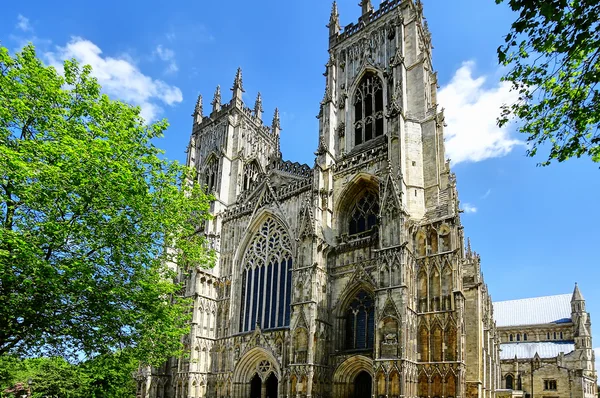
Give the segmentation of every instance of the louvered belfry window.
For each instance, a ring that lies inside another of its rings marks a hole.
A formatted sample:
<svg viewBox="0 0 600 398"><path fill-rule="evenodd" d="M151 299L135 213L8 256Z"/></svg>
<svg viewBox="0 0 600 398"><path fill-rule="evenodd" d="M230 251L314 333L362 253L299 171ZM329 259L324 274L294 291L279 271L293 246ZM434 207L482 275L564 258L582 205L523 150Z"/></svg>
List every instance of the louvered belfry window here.
<svg viewBox="0 0 600 398"><path fill-rule="evenodd" d="M374 302L372 297L362 289L355 297L349 306L346 312L346 335L345 348L349 350L369 349L373 348L374 334Z"/></svg>
<svg viewBox="0 0 600 398"><path fill-rule="evenodd" d="M240 331L245 332L254 330L258 324L261 329L268 329L289 326L290 320L291 283L292 275L292 249L290 239L283 226L272 218L268 218L256 233L247 248L243 260L240 321Z"/></svg>
<svg viewBox="0 0 600 398"><path fill-rule="evenodd" d="M368 190L361 193L361 195L354 205L349 215L349 235L353 235L368 231L377 225L378 221L377 217L379 213L379 200L378 193Z"/></svg>
<svg viewBox="0 0 600 398"><path fill-rule="evenodd" d="M374 74L368 72L361 80L356 90L354 98L354 113L355 145L361 144L383 134L383 123L384 119L383 110L383 89L381 80Z"/></svg>

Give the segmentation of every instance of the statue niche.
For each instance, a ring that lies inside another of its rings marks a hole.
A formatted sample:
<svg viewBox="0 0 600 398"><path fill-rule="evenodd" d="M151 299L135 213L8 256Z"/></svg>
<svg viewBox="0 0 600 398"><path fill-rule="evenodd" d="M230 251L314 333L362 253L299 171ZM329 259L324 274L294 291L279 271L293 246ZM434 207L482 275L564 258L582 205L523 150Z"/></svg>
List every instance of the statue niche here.
<svg viewBox="0 0 600 398"><path fill-rule="evenodd" d="M396 319L390 317L384 318L380 324L380 339L381 343L380 348L380 358L393 358L398 357L399 353L399 332L398 323Z"/></svg>

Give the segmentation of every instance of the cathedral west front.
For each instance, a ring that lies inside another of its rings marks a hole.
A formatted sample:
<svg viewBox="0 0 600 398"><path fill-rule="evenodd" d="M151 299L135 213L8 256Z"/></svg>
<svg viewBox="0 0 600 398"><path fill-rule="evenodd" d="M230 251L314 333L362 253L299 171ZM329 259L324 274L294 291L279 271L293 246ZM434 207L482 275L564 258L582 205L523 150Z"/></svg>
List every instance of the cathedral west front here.
<svg viewBox="0 0 600 398"><path fill-rule="evenodd" d="M480 258L465 241L455 177L444 154L444 114L436 99L437 77L433 68L431 39L419 0L386 0L375 10L370 0L362 0L360 20L341 29L335 1L329 21L329 60L326 65L325 93L319 110L319 137L313 167L286 161L280 150L280 121L277 109L267 122L259 93L252 109L242 101L243 83L240 69L225 100L218 86L209 106L198 97L186 163L197 170L198 180L215 198L204 232L218 255L216 267L184 274L186 295L195 299L191 332L183 341L188 354L138 376L138 397L151 398L233 397L238 398L360 398L365 397L492 398L499 393L526 398L594 397L596 379L591 342L578 335L592 329L585 309L577 300L570 325L549 326L510 324L497 329L491 298L480 269ZM516 356L508 359L501 353L528 331L529 343L541 343L555 331L574 344L554 346L556 358L511 346ZM564 370L554 384L547 382L554 371L542 372L535 391L524 390L533 369L527 356L538 354L538 369L551 365ZM565 381L585 387L585 391L566 387ZM565 388L544 390L559 384Z"/></svg>

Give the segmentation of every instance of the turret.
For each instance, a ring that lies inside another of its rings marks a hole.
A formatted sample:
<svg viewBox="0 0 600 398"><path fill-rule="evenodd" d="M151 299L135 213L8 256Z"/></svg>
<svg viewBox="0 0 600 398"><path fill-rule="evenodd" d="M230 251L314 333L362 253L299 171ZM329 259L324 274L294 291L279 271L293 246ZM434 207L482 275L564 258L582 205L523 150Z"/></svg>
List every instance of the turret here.
<svg viewBox="0 0 600 398"><path fill-rule="evenodd" d="M257 97L255 103L254 109L254 113L256 118L262 121L262 114L263 110L262 103L262 98L260 92L258 92Z"/></svg>
<svg viewBox="0 0 600 398"><path fill-rule="evenodd" d="M203 117L203 108L202 95L200 94L197 99L196 105L192 116L194 117L194 122L199 125L202 121Z"/></svg>
<svg viewBox="0 0 600 398"><path fill-rule="evenodd" d="M221 110L221 92L220 85L218 85L215 91L213 100L211 104L212 104L212 113L217 112Z"/></svg>
<svg viewBox="0 0 600 398"><path fill-rule="evenodd" d="M244 91L242 83L242 72L241 68L238 68L236 74L234 81L233 86L231 89L233 93L232 100L234 102L239 102L241 105L242 99L242 94Z"/></svg>
<svg viewBox="0 0 600 398"><path fill-rule="evenodd" d="M575 286L571 300L572 315L572 319L575 324L575 321L574 316L581 313L585 312L585 300L582 295L577 284L576 282Z"/></svg>

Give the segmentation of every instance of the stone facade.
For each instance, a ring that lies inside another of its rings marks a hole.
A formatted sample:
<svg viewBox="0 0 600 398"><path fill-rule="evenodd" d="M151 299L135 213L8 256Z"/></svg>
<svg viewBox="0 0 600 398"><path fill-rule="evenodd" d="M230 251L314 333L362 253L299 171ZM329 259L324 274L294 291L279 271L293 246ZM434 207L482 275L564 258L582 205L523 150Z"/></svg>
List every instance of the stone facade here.
<svg viewBox="0 0 600 398"><path fill-rule="evenodd" d="M215 269L195 269L186 280L186 294L195 300L191 333L183 340L189 357L172 359L160 369L149 369L139 375L139 396L146 398L241 397L261 398L286 397L493 397L501 377L498 344L491 299L481 273L479 256L464 242L455 177L444 154L444 113L437 108L437 80L431 60L431 39L419 0L386 0L375 10L369 0L363 0L360 21L341 30L335 2L329 20L329 55L324 96L319 111L319 139L313 167L283 160L279 146L280 120L276 109L270 127L264 124L260 93L252 110L242 102L243 83L240 69L235 78L230 102L223 104L218 86L209 113L204 115L202 97L197 100L187 162L198 171L198 182L214 193L213 219L205 224L206 233L219 256Z"/></svg>

